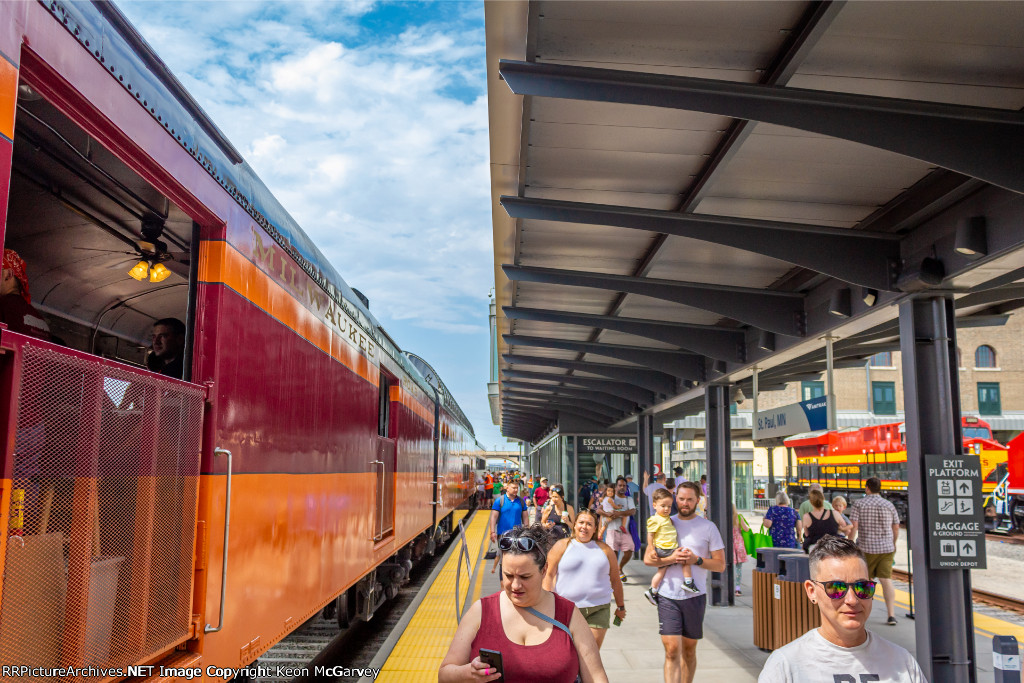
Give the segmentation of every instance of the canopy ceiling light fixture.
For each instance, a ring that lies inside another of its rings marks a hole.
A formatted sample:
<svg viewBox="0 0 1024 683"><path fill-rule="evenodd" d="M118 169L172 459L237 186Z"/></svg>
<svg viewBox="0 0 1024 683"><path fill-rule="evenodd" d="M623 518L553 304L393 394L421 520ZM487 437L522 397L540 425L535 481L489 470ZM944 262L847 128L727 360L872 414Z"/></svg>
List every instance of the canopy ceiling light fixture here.
<svg viewBox="0 0 1024 683"><path fill-rule="evenodd" d="M956 252L972 260L986 256L988 251L985 216L976 216L960 220L956 231L954 248Z"/></svg>
<svg viewBox="0 0 1024 683"><path fill-rule="evenodd" d="M843 318L849 318L852 314L851 291L849 288L840 288L833 292L831 296L828 309L830 314Z"/></svg>
<svg viewBox="0 0 1024 683"><path fill-rule="evenodd" d="M878 290L867 288L862 288L861 293L861 297L866 306L873 307L877 301L879 296Z"/></svg>
<svg viewBox="0 0 1024 683"><path fill-rule="evenodd" d="M160 262L153 263L147 259L141 259L128 273L130 276L140 282L144 280L148 277L150 282L155 283L161 282L169 277L172 272Z"/></svg>

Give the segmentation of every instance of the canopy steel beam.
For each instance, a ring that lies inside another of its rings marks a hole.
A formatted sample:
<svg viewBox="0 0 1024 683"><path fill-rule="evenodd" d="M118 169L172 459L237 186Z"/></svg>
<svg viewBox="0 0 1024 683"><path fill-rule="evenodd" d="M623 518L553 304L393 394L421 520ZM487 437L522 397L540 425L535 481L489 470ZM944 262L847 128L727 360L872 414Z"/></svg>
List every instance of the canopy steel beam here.
<svg viewBox="0 0 1024 683"><path fill-rule="evenodd" d="M1018 192L1024 192L1024 158L1017 152L1024 147L1024 116L1018 111L735 82L557 64L501 60L498 72L516 94L672 108L765 122L852 141L915 158Z"/></svg>
<svg viewBox="0 0 1024 683"><path fill-rule="evenodd" d="M575 325L615 330L672 344L701 355L721 360L741 362L745 360L745 335L743 331L707 325L700 325L570 312L502 306L506 318Z"/></svg>
<svg viewBox="0 0 1024 683"><path fill-rule="evenodd" d="M507 265L502 266L509 280L594 288L632 293L670 301L721 315L769 331L788 336L804 336L806 322L803 295L796 293L659 279L612 275L582 271Z"/></svg>
<svg viewBox="0 0 1024 683"><path fill-rule="evenodd" d="M602 343L555 339L531 336L503 335L503 339L510 346L526 346L559 349L610 357L653 369L684 379L699 380L704 377L704 357L679 351Z"/></svg>
<svg viewBox="0 0 1024 683"><path fill-rule="evenodd" d="M606 413L593 410L584 405L562 402L554 402L550 401L540 402L517 399L509 399L507 404L521 408L527 411L533 408L539 408L543 409L546 407L560 412L570 413L600 423L609 423L613 420L615 416L607 415Z"/></svg>
<svg viewBox="0 0 1024 683"><path fill-rule="evenodd" d="M672 375L653 370L585 361L530 356L515 354L503 354L503 359L510 364L552 367L600 375L641 387L660 395L672 395L678 390L678 382Z"/></svg>
<svg viewBox="0 0 1024 683"><path fill-rule="evenodd" d="M636 403L625 398L590 389L540 384L524 381L512 381L506 380L501 385L508 388L552 395L560 395L572 397L584 398L626 412L633 412L637 409Z"/></svg>
<svg viewBox="0 0 1024 683"><path fill-rule="evenodd" d="M508 389L504 391L508 401L521 402L557 405L570 405L586 409L598 414L617 419L629 412L593 399L570 395L556 394L540 394L521 389Z"/></svg>
<svg viewBox="0 0 1024 683"><path fill-rule="evenodd" d="M656 399L655 393L633 384L572 375L565 375L507 369L502 371L503 375L512 379L522 379L565 384L589 388L629 399L640 405L651 405Z"/></svg>
<svg viewBox="0 0 1024 683"><path fill-rule="evenodd" d="M894 291L900 254L899 235L829 227L711 215L523 197L504 196L499 200L510 217L581 224L614 226L680 236L754 252L825 274L853 284L886 291Z"/></svg>

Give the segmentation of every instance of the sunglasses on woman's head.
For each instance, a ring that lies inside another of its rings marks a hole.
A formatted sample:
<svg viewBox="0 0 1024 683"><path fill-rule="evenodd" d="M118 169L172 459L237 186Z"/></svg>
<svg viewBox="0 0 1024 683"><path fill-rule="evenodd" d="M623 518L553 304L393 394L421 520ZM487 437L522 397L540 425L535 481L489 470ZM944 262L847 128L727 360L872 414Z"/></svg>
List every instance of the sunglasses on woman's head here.
<svg viewBox="0 0 1024 683"><path fill-rule="evenodd" d="M855 596L861 600L870 600L874 595L876 587L876 582L868 580L862 580L851 583L835 580L821 582L823 581L813 581L822 586L827 596L831 599L840 599L845 597L849 589L852 588Z"/></svg>
<svg viewBox="0 0 1024 683"><path fill-rule="evenodd" d="M498 542L498 546L501 551L510 551L513 547L517 547L521 552L529 552L535 547L536 543L533 538L525 537L502 536Z"/></svg>

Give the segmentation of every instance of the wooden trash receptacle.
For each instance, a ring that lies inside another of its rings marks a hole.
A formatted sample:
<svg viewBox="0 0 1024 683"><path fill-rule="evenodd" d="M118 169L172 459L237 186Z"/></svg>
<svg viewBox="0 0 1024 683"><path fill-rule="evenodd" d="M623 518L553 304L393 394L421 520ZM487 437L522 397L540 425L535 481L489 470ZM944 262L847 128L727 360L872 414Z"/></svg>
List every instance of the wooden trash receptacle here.
<svg viewBox="0 0 1024 683"><path fill-rule="evenodd" d="M754 646L769 652L774 646L774 601L773 597L774 583L779 570L778 557L784 554L790 554L795 551L791 548L757 548L756 566L753 573Z"/></svg>
<svg viewBox="0 0 1024 683"><path fill-rule="evenodd" d="M779 571L774 583L774 598L773 649L777 649L795 640L813 628L820 626L820 614L818 608L808 599L803 583L810 578L808 556L801 553L791 553L778 556Z"/></svg>

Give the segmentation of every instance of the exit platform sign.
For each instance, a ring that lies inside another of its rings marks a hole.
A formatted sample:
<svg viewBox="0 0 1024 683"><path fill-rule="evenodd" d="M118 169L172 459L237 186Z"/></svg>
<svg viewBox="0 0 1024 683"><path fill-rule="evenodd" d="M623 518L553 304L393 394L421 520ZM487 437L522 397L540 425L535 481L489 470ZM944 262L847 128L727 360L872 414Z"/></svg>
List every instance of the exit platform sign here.
<svg viewBox="0 0 1024 683"><path fill-rule="evenodd" d="M925 455L926 483L926 497L928 505L929 567L933 569L986 569L986 560L984 534L984 511L982 507L982 485L980 457L972 455Z"/></svg>

